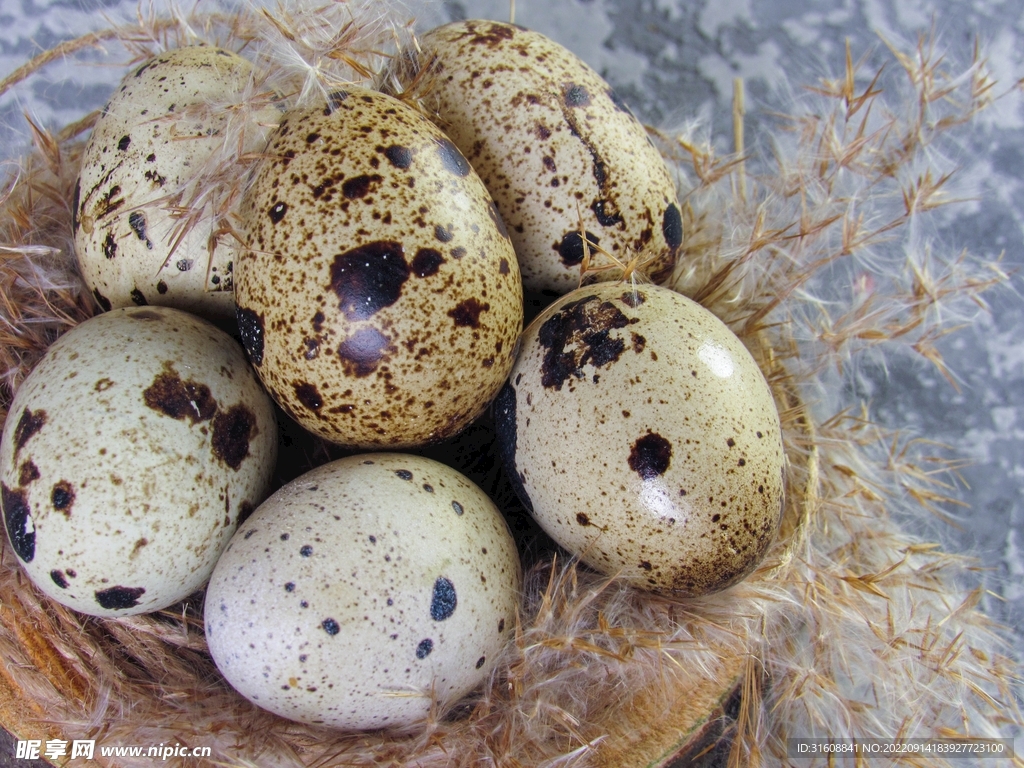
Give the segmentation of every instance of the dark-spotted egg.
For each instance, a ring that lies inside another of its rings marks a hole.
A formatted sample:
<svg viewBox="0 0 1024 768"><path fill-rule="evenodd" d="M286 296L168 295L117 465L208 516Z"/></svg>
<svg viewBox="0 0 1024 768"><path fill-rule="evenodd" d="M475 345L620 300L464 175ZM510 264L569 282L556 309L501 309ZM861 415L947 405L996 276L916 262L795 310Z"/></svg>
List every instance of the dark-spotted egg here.
<svg viewBox="0 0 1024 768"><path fill-rule="evenodd" d="M250 369L238 344L210 323L165 306L114 309L80 324L56 341L16 392L0 443L0 476L4 520L13 551L35 585L59 603L93 616L121 616L160 610L201 589L240 520L253 511L267 492L278 449L273 405Z"/></svg>
<svg viewBox="0 0 1024 768"><path fill-rule="evenodd" d="M238 54L214 47L190 46L167 51L137 66L124 79L98 118L86 147L73 202L75 250L81 272L98 305L105 309L146 304L172 306L209 317L222 318L233 315L233 241L217 229L212 212L183 210L183 195L192 195L189 186L219 150L250 151L266 136L258 118L248 122L235 116L251 77L252 65ZM261 119L276 120L277 110L269 109L260 114Z"/></svg>
<svg viewBox="0 0 1024 768"><path fill-rule="evenodd" d="M762 559L778 528L782 506L784 457L779 416L769 386L747 348L720 320L696 303L664 287L603 283L574 291L553 303L525 330L521 353L495 405L499 444L508 473L525 503L551 537L603 574L619 575L640 588L695 596L723 589L749 574Z"/></svg>
<svg viewBox="0 0 1024 768"><path fill-rule="evenodd" d="M420 445L452 435L475 418L498 391L511 365L522 322L522 285L515 254L489 193L455 145L421 114L397 100L373 91L353 89L333 93L324 106L287 112L271 141L241 207L248 248L235 267L239 326L250 357L264 384L282 407L308 430L336 443L360 447L396 447Z"/></svg>
<svg viewBox="0 0 1024 768"><path fill-rule="evenodd" d="M485 681L514 626L521 570L516 549L501 514L483 492L459 473L436 461L403 454L362 454L324 465L291 482L269 498L236 533L212 575L205 602L205 628L211 655L228 682L256 705L289 719L344 729L395 729L425 720L432 707L451 703Z"/></svg>
<svg viewBox="0 0 1024 768"><path fill-rule="evenodd" d="M480 175L495 200L512 237L527 290L564 293L576 287L585 255L580 220L588 238L624 264L635 260L655 283L671 274L682 242L682 221L675 185L663 160L641 124L598 74L565 48L540 34L512 24L472 20L448 24L431 31L422 37L423 61L434 67L426 93L427 103L438 111L438 121ZM613 263L593 252L594 266ZM621 269L599 273L606 278L619 278Z"/></svg>

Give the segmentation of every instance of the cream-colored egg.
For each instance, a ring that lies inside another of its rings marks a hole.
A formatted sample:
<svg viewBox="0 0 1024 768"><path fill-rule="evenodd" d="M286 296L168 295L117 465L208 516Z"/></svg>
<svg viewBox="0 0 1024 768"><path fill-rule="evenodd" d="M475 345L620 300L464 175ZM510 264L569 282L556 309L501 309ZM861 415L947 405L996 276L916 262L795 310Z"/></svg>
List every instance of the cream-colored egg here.
<svg viewBox="0 0 1024 768"><path fill-rule="evenodd" d="M527 291L569 291L577 286L584 254L580 218L589 239L625 264L637 258L655 283L671 274L682 239L682 221L675 186L664 162L643 127L605 81L574 54L543 35L515 25L473 19L446 25L428 32L421 40L424 62L433 60L434 73L427 90L427 104L437 109L439 123L465 155L489 188L510 231ZM620 277L621 269L599 274L604 279ZM612 263L594 252L594 265Z"/></svg>
<svg viewBox="0 0 1024 768"><path fill-rule="evenodd" d="M524 502L552 538L604 574L617 574L644 589L699 595L728 587L755 569L775 535L781 514L784 458L779 417L769 387L748 350L724 324L701 306L667 288L604 283L576 290L553 303L524 333L522 352L494 406L504 463Z"/></svg>
<svg viewBox="0 0 1024 768"><path fill-rule="evenodd" d="M454 434L481 413L507 376L522 323L522 286L514 252L487 191L456 147L422 115L396 100L374 91L354 89L333 94L327 106L290 112L282 119L241 207L249 247L236 265L236 297L241 335L261 379L284 410L308 430L336 443L367 448L422 445Z"/></svg>
<svg viewBox="0 0 1024 768"><path fill-rule="evenodd" d="M115 309L78 325L55 342L17 391L0 442L0 476L4 517L12 548L32 581L52 599L84 613L101 616L121 616L160 610L202 587L239 522L259 504L266 493L276 457L277 433L273 408L236 342L211 324L181 311L160 307Z"/></svg>
<svg viewBox="0 0 1024 768"><path fill-rule="evenodd" d="M235 116L230 137L226 135L233 112L226 104L238 104L251 76L252 65L240 55L214 47L195 46L170 50L142 64L126 76L97 121L83 155L81 174L75 191L73 227L78 264L89 289L102 309L146 304L172 306L210 317L230 317L234 310L232 291L235 247L231 237L216 232L212 211L207 211L197 222L182 229L182 222L195 213L182 209L178 195L226 143L234 151L245 152L265 141L265 131L256 120L241 125ZM275 115L277 110L266 110L262 118Z"/></svg>
<svg viewBox="0 0 1024 768"><path fill-rule="evenodd" d="M436 461L403 454L365 454L326 464L292 482L270 497L238 531L211 576L205 604L205 627L211 655L230 684L257 705L289 719L347 729L394 728L424 720L435 703L449 704L480 684L490 673L514 623L520 583L520 567L514 543L499 512L483 492L459 473Z"/></svg>

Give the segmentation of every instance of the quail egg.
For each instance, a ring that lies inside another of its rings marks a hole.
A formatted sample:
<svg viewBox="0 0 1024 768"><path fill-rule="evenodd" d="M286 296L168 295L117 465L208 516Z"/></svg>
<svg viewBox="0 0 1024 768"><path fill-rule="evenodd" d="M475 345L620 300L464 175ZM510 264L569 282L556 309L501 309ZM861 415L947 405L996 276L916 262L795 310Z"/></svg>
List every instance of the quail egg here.
<svg viewBox="0 0 1024 768"><path fill-rule="evenodd" d="M274 134L240 208L248 246L236 265L237 319L249 356L263 382L282 408L306 429L330 441L352 447L409 447L434 442L456 433L482 412L507 377L522 324L522 285L515 254L489 194L458 149L425 117L397 100L377 92L353 88L333 93L324 106L287 112Z"/></svg>
<svg viewBox="0 0 1024 768"><path fill-rule="evenodd" d="M748 350L720 320L694 302L664 287L600 283L564 295L540 315L524 333L521 353L494 406L499 446L510 477L540 525L554 540L602 573L621 576L640 588L695 596L723 589L749 574L763 557L777 530L782 506L784 457L779 416L768 384Z"/></svg>
<svg viewBox="0 0 1024 768"><path fill-rule="evenodd" d="M344 729L387 729L410 725L425 719L435 704L450 704L483 682L493 668L514 624L521 574L515 546L500 512L482 491L456 471L429 459L399 454L363 454L323 465L278 490L239 528L212 575L206 596L205 623L210 653L230 685L255 704L288 719Z"/></svg>
<svg viewBox="0 0 1024 768"><path fill-rule="evenodd" d="M260 386L237 343L210 323L169 307L116 308L80 324L56 341L17 390L0 441L0 475L4 520L13 551L36 586L59 603L93 616L119 616L156 611L186 597L204 584L240 520L259 504L266 492L277 452L273 405Z"/></svg>
<svg viewBox="0 0 1024 768"><path fill-rule="evenodd" d="M612 254L621 263L639 260L649 278L659 283L671 274L682 240L682 220L674 182L644 127L599 75L571 52L541 34L511 24L468 19L428 31L421 40L424 64L433 62L426 99L438 112L438 121L480 175L495 200L512 237L527 291L565 293L577 286L585 254L581 218L586 239ZM612 264L594 252L595 266ZM601 275L618 278L622 271L608 270Z"/></svg>
<svg viewBox="0 0 1024 768"><path fill-rule="evenodd" d="M205 214L187 227L179 195L219 148L229 143L231 151L246 151L265 139L265 130L255 120L242 125L228 104L237 106L250 79L252 65L237 54L216 47L192 46L169 50L138 66L125 78L100 115L86 147L73 202L73 225L75 246L80 272L101 309L147 304L173 306L213 318L231 317L234 310L232 293L234 245L215 231L212 215Z"/></svg>

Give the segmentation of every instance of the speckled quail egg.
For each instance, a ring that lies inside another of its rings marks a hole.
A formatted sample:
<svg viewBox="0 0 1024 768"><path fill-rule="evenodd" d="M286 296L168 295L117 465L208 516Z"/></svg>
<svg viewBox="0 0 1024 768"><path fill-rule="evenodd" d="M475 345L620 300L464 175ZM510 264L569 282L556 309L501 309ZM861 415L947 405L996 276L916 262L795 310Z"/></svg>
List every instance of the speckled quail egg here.
<svg viewBox="0 0 1024 768"><path fill-rule="evenodd" d="M682 222L675 185L660 154L648 138L645 129L603 79L575 55L547 37L515 25L469 19L434 29L421 38L424 62L433 61L434 73L427 91L428 104L438 110L438 122L471 163L490 190L509 229L519 259L525 290L567 292L578 285L584 252L580 218L588 241L599 245L625 264L641 253L645 271L655 283L669 277L683 239ZM594 265L612 263L593 252ZM600 275L618 278L622 271L609 270Z"/></svg>
<svg viewBox="0 0 1024 768"><path fill-rule="evenodd" d="M749 351L719 319L692 301L663 287L601 283L566 294L544 311L524 333L522 352L494 406L500 450L510 477L544 531L599 572L621 576L640 588L697 596L722 589L750 573L762 559L777 530L782 507L784 458L779 417L770 389Z"/></svg>
<svg viewBox="0 0 1024 768"><path fill-rule="evenodd" d="M480 489L456 471L433 460L402 454L363 454L323 465L278 490L239 528L211 576L205 603L205 625L210 653L228 682L253 703L288 719L346 729L398 728L424 719L435 704L450 704L477 686L489 675L514 623L520 583L520 567L515 546L499 511Z"/></svg>
<svg viewBox="0 0 1024 768"><path fill-rule="evenodd" d="M213 318L232 316L234 309L232 293L234 245L229 237L219 237L209 213L182 231L182 201L175 197L226 142L233 151L246 151L265 141L265 131L256 120L242 125L235 117L231 135L226 135L233 111L223 104L238 103L250 79L251 64L239 55L216 47L193 46L170 50L147 61L127 75L100 115L84 152L73 204L75 248L80 270L95 299L103 309L146 304L173 306Z"/></svg>
<svg viewBox="0 0 1024 768"><path fill-rule="evenodd" d="M266 148L266 157L240 206L249 247L235 266L239 327L250 358L267 388L286 412L307 429L331 441L353 447L412 447L451 436L480 414L500 388L510 368L522 322L522 284L514 252L489 194L457 148L424 116L395 99L374 91L354 89L333 93L325 106L288 112Z"/></svg>
<svg viewBox="0 0 1024 768"><path fill-rule="evenodd" d="M276 428L273 407L234 340L208 322L169 307L120 308L83 322L56 341L17 390L0 441L0 474L4 519L12 549L33 582L57 602L93 616L120 616L155 611L181 600L202 586L238 524L264 498L276 456Z"/></svg>

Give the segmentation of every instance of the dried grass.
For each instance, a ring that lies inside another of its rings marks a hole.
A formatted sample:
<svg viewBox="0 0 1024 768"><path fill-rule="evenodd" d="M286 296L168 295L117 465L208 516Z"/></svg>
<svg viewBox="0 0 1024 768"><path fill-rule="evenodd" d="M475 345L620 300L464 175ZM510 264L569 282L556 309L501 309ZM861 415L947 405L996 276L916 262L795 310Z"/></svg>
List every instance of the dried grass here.
<svg viewBox="0 0 1024 768"><path fill-rule="evenodd" d="M880 76L860 74L849 50L841 77L817 85L776 122L768 149L719 157L707 140L651 130L679 177L687 241L671 285L714 310L746 341L773 387L782 416L787 457L787 505L780 537L755 575L725 593L695 600L643 594L557 559L538 563L528 575L514 638L488 684L474 696L406 734L337 734L281 720L248 704L225 685L205 651L200 596L161 614L112 621L83 617L45 600L26 580L6 542L0 566L0 647L12 678L72 738L95 738L119 744L176 743L213 747L216 761L226 765L585 766L619 716L616 703L630 691L686 691L707 680L733 685L722 658L745 657L742 696L729 765L786 765L786 738L1012 736L1022 722L1014 697L1020 680L1002 632L977 609L980 593L969 584L972 562L909 534L897 520L945 513L954 503L954 465L930 459L928 442L887 431L836 401L845 374L868 354L916 354L954 380L938 353L941 338L985 308L983 293L1006 280L997 263L938 252L923 236L928 212L952 200L954 177L942 155L943 142L997 96L979 50L963 73L954 72L926 37L913 52L891 51L906 78L885 94ZM403 8L325 1L325 5L196 18L177 12L67 44L60 55L103 41L122 41L128 61L197 38L240 50L256 63L257 78L236 108L241 123L276 97L292 102L318 98L345 83L376 81L383 62L410 47ZM56 135L34 127L35 146L5 182L0 229L0 402L4 416L14 390L54 338L95 311L74 269L68 211L87 120ZM244 164L227 140L224 149L173 202L182 209L207 211L227 234ZM46 54L7 80L30 76L50 59ZM430 82L402 86L412 101ZM639 280L640 253L626 268Z"/></svg>

